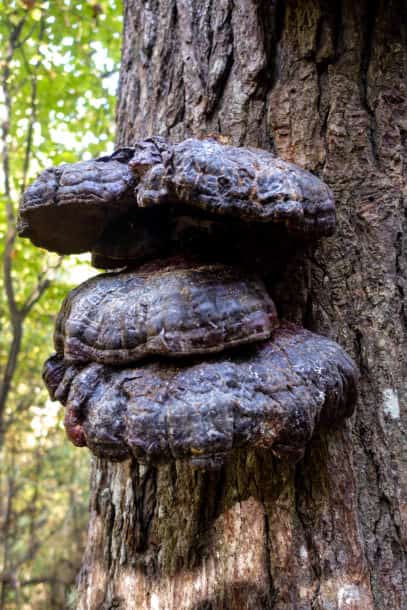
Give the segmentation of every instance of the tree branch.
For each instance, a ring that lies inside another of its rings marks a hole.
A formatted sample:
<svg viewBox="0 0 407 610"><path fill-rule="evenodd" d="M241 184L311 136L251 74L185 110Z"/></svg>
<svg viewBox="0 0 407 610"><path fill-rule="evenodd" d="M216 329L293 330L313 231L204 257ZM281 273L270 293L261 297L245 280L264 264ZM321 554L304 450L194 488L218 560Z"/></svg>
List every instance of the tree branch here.
<svg viewBox="0 0 407 610"><path fill-rule="evenodd" d="M23 176L21 186L21 193L26 189L30 162L32 154L33 131L37 115L37 78L31 69L26 59L20 36L26 17L25 15L11 32L1 80L3 92L6 115L2 125L3 146L2 151L2 162L4 179L4 192L6 203L6 209L7 227L3 260L4 282L7 302L12 328L12 336L3 377L0 383L0 447L2 446L6 429L4 418L6 404L14 374L16 370L23 334L23 322L33 307L40 299L50 284L49 270L42 273L32 293L19 310L12 276L13 260L13 254L16 237L16 227L15 216L12 198L10 174L9 141L12 117L12 99L9 86L10 64L16 49L20 49L27 71L31 78L30 119L27 129L26 143L23 162ZM39 35L39 42L43 39L45 28L44 15L41 20ZM58 269L62 261L60 256L56 266L51 269Z"/></svg>
<svg viewBox="0 0 407 610"><path fill-rule="evenodd" d="M59 256L56 264L47 268L45 271L43 271L39 277L39 280L34 289L20 309L19 311L22 318L24 320L33 307L41 298L43 294L47 289L52 281L50 274L60 268L63 260L63 256Z"/></svg>

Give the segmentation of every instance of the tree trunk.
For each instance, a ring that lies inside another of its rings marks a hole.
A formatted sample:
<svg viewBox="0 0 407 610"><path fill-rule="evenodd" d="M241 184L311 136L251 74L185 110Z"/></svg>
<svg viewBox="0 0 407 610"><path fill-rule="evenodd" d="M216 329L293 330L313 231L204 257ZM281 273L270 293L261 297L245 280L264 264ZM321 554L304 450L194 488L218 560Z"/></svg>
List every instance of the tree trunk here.
<svg viewBox="0 0 407 610"><path fill-rule="evenodd" d="M182 462L155 469L128 462L117 465L98 460L93 467L89 541L79 581L79 609L184 610L266 609L283 610L396 610L405 607L407 574L403 543L406 537L407 507L405 493L406 464L402 454L403 420L406 416L407 314L406 210L403 200L403 162L407 141L407 19L404 0L277 0L270 2L259 0L127 0L125 10L124 44L118 106L118 144L131 144L134 139L158 133L177 141L188 135L224 134L233 144L261 146L318 174L335 191L339 231L307 254L290 262L280 280L269 287L282 316L338 341L353 356L361 370L360 397L355 416L340 429L315 437L302 462L294 466L255 451L240 452L216 472L197 471Z"/></svg>

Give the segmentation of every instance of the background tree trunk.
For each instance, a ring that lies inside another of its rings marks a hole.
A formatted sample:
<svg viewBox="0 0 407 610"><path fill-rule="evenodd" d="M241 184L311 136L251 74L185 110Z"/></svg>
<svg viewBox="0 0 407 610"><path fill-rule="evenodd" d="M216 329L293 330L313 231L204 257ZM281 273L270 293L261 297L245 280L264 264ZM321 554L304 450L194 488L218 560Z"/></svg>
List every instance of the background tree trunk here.
<svg viewBox="0 0 407 610"><path fill-rule="evenodd" d="M407 504L402 494L407 470L402 454L403 420L406 416L407 312L406 211L404 197L403 157L407 142L407 18L404 0L285 0L128 0L125 4L125 27L118 109L118 144L153 134L166 135L176 141L190 134L223 133L235 144L261 146L316 173L329 184L336 194L339 227L335 236L290 263L278 283L269 286L282 316L333 338L352 354L361 370L360 398L355 416L341 429L315 438L303 461L294 467L263 454L242 451L216 473L198 472L179 462L156 470L128 462L115 466L99 460L93 470L89 542L79 582L79 609L194 610L256 609L393 610L405 608L407 574L403 544L406 536Z"/></svg>

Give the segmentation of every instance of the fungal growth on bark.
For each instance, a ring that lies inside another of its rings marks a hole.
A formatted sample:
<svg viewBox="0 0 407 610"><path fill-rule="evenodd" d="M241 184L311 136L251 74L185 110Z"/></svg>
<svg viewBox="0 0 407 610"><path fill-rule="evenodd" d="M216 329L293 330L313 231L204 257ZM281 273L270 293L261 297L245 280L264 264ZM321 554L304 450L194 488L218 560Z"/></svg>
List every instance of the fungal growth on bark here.
<svg viewBox="0 0 407 610"><path fill-rule="evenodd" d="M30 238L35 245L64 254L84 252L93 249L108 226L129 211L163 204L186 209L192 217L195 211L205 212L214 217L225 216L248 222L261 222L281 224L291 230L312 236L331 235L335 227L335 211L332 193L326 185L310 173L265 151L222 145L214 139L201 140L190 139L174 146L159 137L139 142L134 146L120 149L110 156L45 170L26 191L20 209L19 234ZM140 214L139 223L145 222Z"/></svg>
<svg viewBox="0 0 407 610"><path fill-rule="evenodd" d="M215 353L234 346L269 338L273 329L277 324L276 309L263 283L258 277L248 277L239 269L218 264L206 265L186 261L181 258L147 264L134 271L99 275L87 281L69 293L57 319L55 333L55 350L69 362L97 362L105 364L128 364L150 356L161 356L172 357Z"/></svg>
<svg viewBox="0 0 407 610"><path fill-rule="evenodd" d="M245 446L272 450L275 455L296 460L301 458L315 427L333 424L351 414L356 392L356 377L353 362L336 343L283 321L270 339L239 350L226 351L212 359L150 362L140 366L120 368L90 362L84 365L70 364L59 355L50 358L44 370L44 377L52 397L66 404L66 426L69 437L78 445L86 444L96 455L114 460L122 460L132 455L141 461L157 463L173 459L189 459L196 464L209 465L218 463L228 451Z"/></svg>
<svg viewBox="0 0 407 610"><path fill-rule="evenodd" d="M132 456L143 462L161 463L184 458L199 467L218 466L229 452L246 446L272 451L277 457L299 460L315 429L334 426L352 413L356 399L357 369L345 352L335 342L278 319L276 309L260 275L278 250L282 256L285 242L307 240L331 235L335 227L335 209L331 191L317 177L262 150L227 146L212 138L172 144L161 138L150 138L100 159L45 170L26 192L20 210L20 234L40 246L62 253L91 251L94 266L118 271L95 276L68 293L57 319L54 340L56 354L45 363L43 377L52 398L66 405L65 424L68 436L76 446L86 446L98 456L118 461Z"/></svg>
<svg viewBox="0 0 407 610"><path fill-rule="evenodd" d="M65 165L45 170L26 191L21 204L18 230L21 236L30 238L35 245L63 254L87 252L99 238L107 224L124 213L133 205L134 199L133 193L136 181L127 164L122 161L122 156L118 154L111 157Z"/></svg>

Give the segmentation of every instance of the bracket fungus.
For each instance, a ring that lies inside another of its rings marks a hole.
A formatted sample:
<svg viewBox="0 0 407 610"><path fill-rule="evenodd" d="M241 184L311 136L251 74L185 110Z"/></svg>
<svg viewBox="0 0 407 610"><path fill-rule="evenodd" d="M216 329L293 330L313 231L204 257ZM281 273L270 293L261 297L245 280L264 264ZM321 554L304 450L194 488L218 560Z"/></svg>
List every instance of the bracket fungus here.
<svg viewBox="0 0 407 610"><path fill-rule="evenodd" d="M314 236L331 235L335 227L335 209L332 193L324 183L310 173L263 150L223 145L211 138L205 140L189 139L175 146L158 137L137 142L135 146L119 149L111 155L89 161L63 165L45 170L25 192L20 208L19 231L21 236L30 238L35 245L64 254L84 252L93 249L108 226L129 211L163 204L188 208L191 216L197 211L203 211L214 217L225 216L248 222L265 222L285 225L289 230Z"/></svg>
<svg viewBox="0 0 407 610"><path fill-rule="evenodd" d="M23 237L29 237L34 245L63 254L79 253L88 251L100 236L107 224L127 211L133 205L135 179L127 164L122 161L122 156L119 154L94 160L62 165L45 170L25 192L20 206L18 228L19 234Z"/></svg>
<svg viewBox="0 0 407 610"><path fill-rule="evenodd" d="M68 294L57 319L55 333L55 349L69 362L96 362L115 365L131 363L150 356L163 356L172 357L215 353L234 346L269 338L273 328L277 323L276 309L263 283L259 278L247 276L240 269L219 264L206 265L185 261L181 258L147 264L134 271L99 275L85 282Z"/></svg>
<svg viewBox="0 0 407 610"><path fill-rule="evenodd" d="M270 339L238 350L227 351L211 359L146 363L142 366L120 368L94 363L70 365L59 356L51 357L44 370L44 378L52 396L66 405L66 429L74 443L87 445L96 455L114 460L122 460L132 455L141 461L158 463L172 459L189 459L197 465L214 465L230 450L245 446L272 450L275 455L297 460L303 455L306 445L316 427L334 423L351 414L356 392L356 377L352 361L335 342L283 321Z"/></svg>
<svg viewBox="0 0 407 610"><path fill-rule="evenodd" d="M20 208L19 233L38 245L64 254L91 250L93 266L121 270L96 276L69 292L58 315L54 337L56 354L45 363L43 377L52 398L65 405L65 424L68 436L76 446L87 446L94 454L114 461L133 457L142 462L162 463L174 459L185 459L199 467L219 466L228 452L245 447L269 449L280 458L300 459L315 429L336 425L351 414L355 405L358 373L354 363L337 343L278 319L275 307L258 272L271 251L289 238L299 242L331 235L335 228L335 208L331 190L314 175L263 150L223 145L215 139L189 139L176 145L154 136L99 159L48 169L27 189Z"/></svg>

